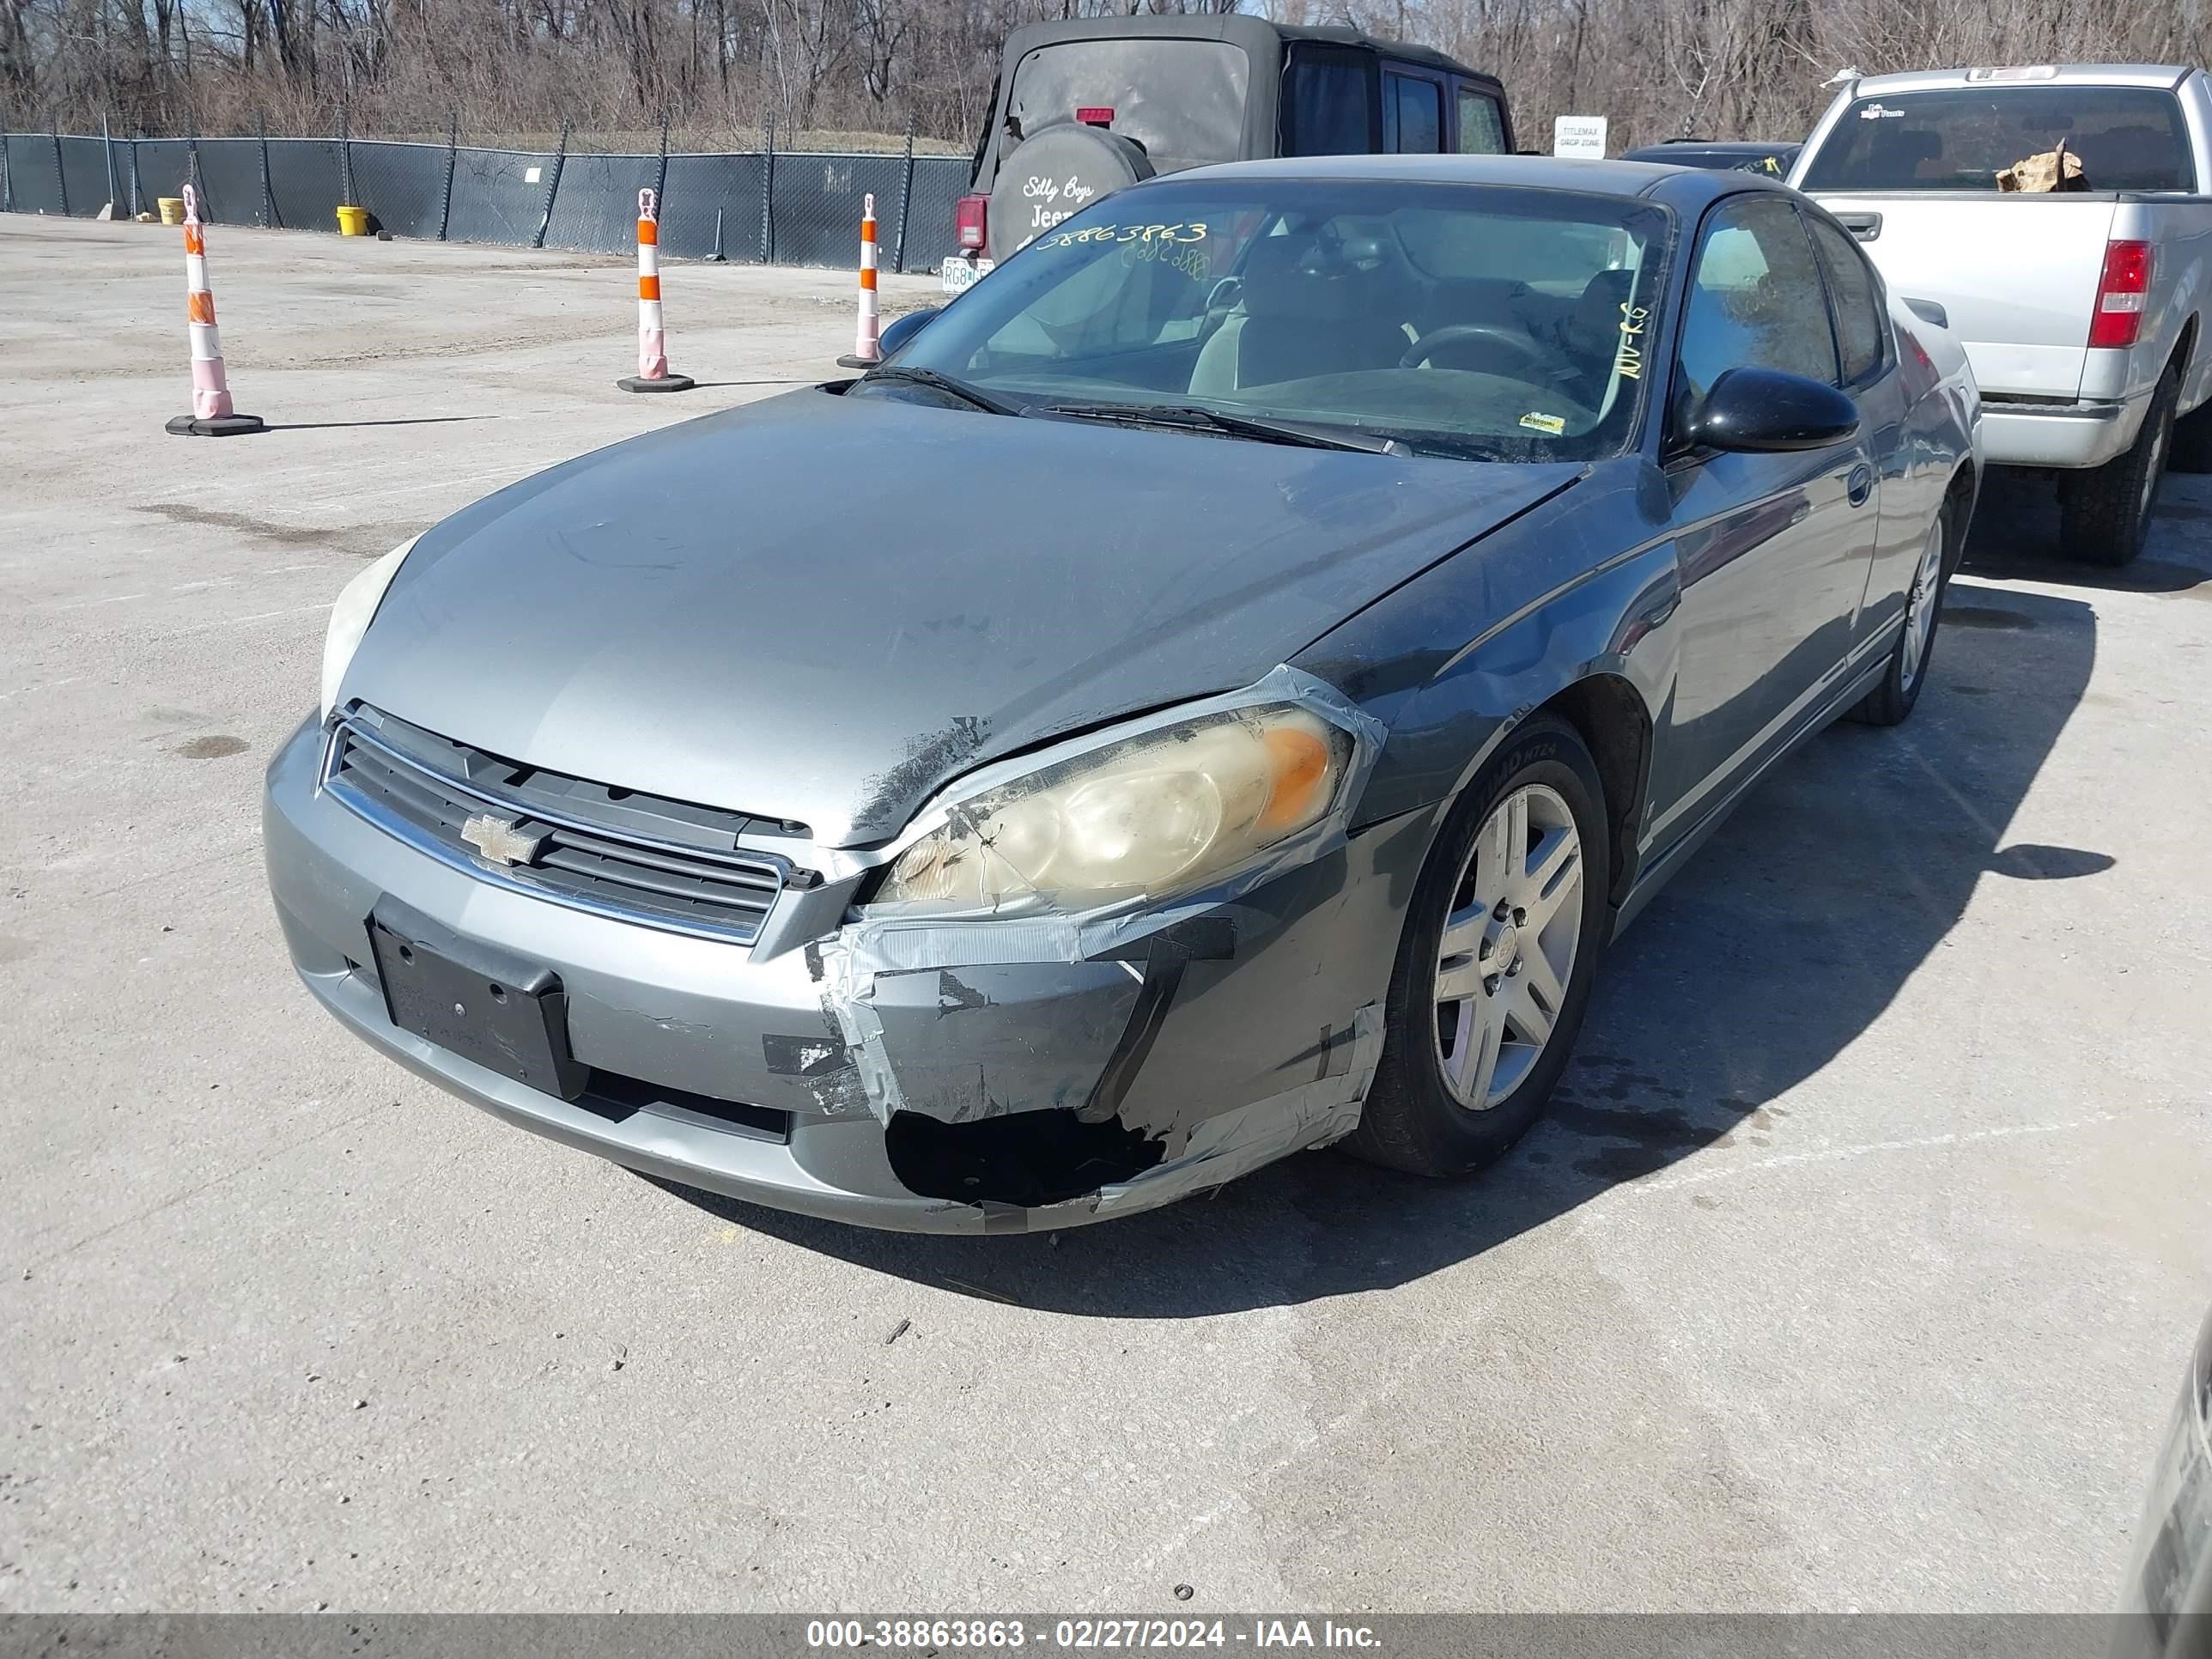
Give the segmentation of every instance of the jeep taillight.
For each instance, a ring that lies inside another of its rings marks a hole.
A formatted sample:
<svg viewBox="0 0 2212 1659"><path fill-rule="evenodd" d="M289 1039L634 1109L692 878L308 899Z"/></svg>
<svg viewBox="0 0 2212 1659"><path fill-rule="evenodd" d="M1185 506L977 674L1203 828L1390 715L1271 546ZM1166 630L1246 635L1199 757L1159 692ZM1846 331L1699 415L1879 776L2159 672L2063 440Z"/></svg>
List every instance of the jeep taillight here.
<svg viewBox="0 0 2212 1659"><path fill-rule="evenodd" d="M2129 348L2137 343L2153 270L2154 250L2149 241L2115 240L2108 242L2087 344L2093 348Z"/></svg>
<svg viewBox="0 0 2212 1659"><path fill-rule="evenodd" d="M988 198L980 194L965 194L957 199L955 212L956 242L962 250L981 251L986 246Z"/></svg>

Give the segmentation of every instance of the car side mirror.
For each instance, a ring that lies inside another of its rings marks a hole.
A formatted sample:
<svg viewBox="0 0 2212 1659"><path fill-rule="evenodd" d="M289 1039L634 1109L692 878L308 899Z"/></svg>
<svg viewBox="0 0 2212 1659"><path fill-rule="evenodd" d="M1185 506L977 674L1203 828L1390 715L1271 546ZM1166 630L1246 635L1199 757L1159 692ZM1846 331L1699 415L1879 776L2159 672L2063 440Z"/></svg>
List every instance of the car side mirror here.
<svg viewBox="0 0 2212 1659"><path fill-rule="evenodd" d="M1859 428L1858 409L1851 399L1835 386L1794 373L1745 366L1724 372L1691 414L1682 434L1692 443L1724 451L1769 453L1822 449L1850 438Z"/></svg>
<svg viewBox="0 0 2212 1659"><path fill-rule="evenodd" d="M1950 327L1947 309L1939 302L1930 300L1907 296L1903 300L1905 306L1917 317L1936 327L1947 330Z"/></svg>
<svg viewBox="0 0 2212 1659"><path fill-rule="evenodd" d="M879 350L883 357L889 358L910 341L916 333L940 312L941 307L929 307L904 313L894 319L881 329L878 338Z"/></svg>

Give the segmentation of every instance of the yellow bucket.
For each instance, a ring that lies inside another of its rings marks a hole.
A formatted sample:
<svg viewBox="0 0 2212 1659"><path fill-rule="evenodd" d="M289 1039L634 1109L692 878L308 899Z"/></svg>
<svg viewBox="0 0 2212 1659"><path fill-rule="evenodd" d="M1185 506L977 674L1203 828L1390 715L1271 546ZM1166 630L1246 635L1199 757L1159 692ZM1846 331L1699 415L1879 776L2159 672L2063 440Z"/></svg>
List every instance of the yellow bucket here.
<svg viewBox="0 0 2212 1659"><path fill-rule="evenodd" d="M346 236L361 236L368 234L368 211L362 207L351 205L337 206L336 212L341 234Z"/></svg>
<svg viewBox="0 0 2212 1659"><path fill-rule="evenodd" d="M161 222L166 226L177 226L184 223L185 204L181 198L157 198Z"/></svg>

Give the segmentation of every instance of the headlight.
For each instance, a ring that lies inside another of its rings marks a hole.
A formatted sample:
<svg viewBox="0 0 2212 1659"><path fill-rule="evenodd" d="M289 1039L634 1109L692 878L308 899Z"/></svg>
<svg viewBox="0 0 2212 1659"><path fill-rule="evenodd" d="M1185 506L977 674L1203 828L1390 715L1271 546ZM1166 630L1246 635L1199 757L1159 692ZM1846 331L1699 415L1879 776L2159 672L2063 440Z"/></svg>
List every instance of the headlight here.
<svg viewBox="0 0 2212 1659"><path fill-rule="evenodd" d="M1246 861L1318 821L1337 800L1353 750L1351 734L1304 707L1267 704L1196 719L1117 742L965 799L949 808L947 823L915 842L891 866L876 902L920 903L946 911L1048 910L1074 912L1139 897L1158 898L1187 890Z"/></svg>
<svg viewBox="0 0 2212 1659"><path fill-rule="evenodd" d="M357 574L342 591L331 611L323 656L320 695L320 716L327 721L343 678L398 568L419 538L414 538L398 546Z"/></svg>

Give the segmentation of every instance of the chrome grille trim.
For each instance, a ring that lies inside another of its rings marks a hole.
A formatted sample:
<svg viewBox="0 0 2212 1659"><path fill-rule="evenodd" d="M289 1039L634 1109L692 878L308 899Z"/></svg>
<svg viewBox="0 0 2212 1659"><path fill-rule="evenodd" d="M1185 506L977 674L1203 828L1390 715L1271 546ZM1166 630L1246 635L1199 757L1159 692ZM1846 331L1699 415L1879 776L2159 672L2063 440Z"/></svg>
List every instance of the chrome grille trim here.
<svg viewBox="0 0 2212 1659"><path fill-rule="evenodd" d="M723 851L677 842L548 810L537 802L505 797L404 751L349 714L328 727L319 777L321 788L356 816L446 866L505 890L612 920L696 938L750 945L758 939L771 909L786 888L814 879L777 854L748 849ZM476 855L434 805L439 796L452 806L475 804L504 817L549 828L548 844L531 866L501 866ZM347 761L355 749L365 750L374 764L393 775L385 787L415 810L410 813L349 776ZM635 873L635 883L622 879L624 866Z"/></svg>

